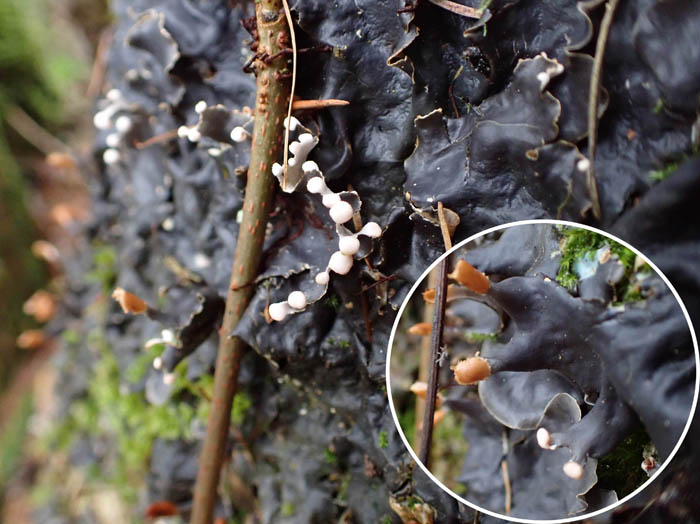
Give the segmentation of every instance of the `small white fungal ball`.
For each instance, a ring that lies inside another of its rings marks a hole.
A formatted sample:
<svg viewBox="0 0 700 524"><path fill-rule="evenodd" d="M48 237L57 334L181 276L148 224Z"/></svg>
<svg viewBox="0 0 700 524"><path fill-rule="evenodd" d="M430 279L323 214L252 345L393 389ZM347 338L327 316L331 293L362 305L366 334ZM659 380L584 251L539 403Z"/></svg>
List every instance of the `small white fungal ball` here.
<svg viewBox="0 0 700 524"><path fill-rule="evenodd" d="M276 321L280 321L284 320L289 313L289 307L286 302L280 302L278 303L274 303L270 305L268 310L271 318Z"/></svg>
<svg viewBox="0 0 700 524"><path fill-rule="evenodd" d="M298 143L302 146L307 146L313 143L314 143L314 138L312 134L308 133L304 133L298 136Z"/></svg>
<svg viewBox="0 0 700 524"><path fill-rule="evenodd" d="M292 158L288 159L288 163L287 161L289 167L293 167L297 162L296 158Z"/></svg>
<svg viewBox="0 0 700 524"><path fill-rule="evenodd" d="M540 90L543 90L546 86L550 79L550 77L549 73L545 71L546 72L541 72L537 74L536 78L540 83Z"/></svg>
<svg viewBox="0 0 700 524"><path fill-rule="evenodd" d="M121 93L117 88L109 90L106 94L106 98L111 101L116 101L120 99L121 97Z"/></svg>
<svg viewBox="0 0 700 524"><path fill-rule="evenodd" d="M304 173L319 172L321 172L320 171L319 167L315 161L307 160L309 161L305 161L302 165L302 169Z"/></svg>
<svg viewBox="0 0 700 524"><path fill-rule="evenodd" d="M170 385L174 383L175 379L176 378L174 373L166 373L163 377L163 383L167 385Z"/></svg>
<svg viewBox="0 0 700 524"><path fill-rule="evenodd" d="M352 257L344 254L339 251L335 251L331 256L328 264L328 268L338 274L343 275L347 274L352 267L354 261Z"/></svg>
<svg viewBox="0 0 700 524"><path fill-rule="evenodd" d="M381 237L382 233L382 229L380 225L375 222L369 222L364 225L360 231L361 234L368 236L371 238L377 238Z"/></svg>
<svg viewBox="0 0 700 524"><path fill-rule="evenodd" d="M536 434L538 445L542 448L547 449L551 449L552 441L550 433L547 429L543 428L539 428Z"/></svg>
<svg viewBox="0 0 700 524"><path fill-rule="evenodd" d="M121 157L120 153L117 149L109 148L104 151L103 156L103 160L107 165L111 165L115 164L120 161Z"/></svg>
<svg viewBox="0 0 700 524"><path fill-rule="evenodd" d="M222 150L221 149L212 147L207 149L208 154L214 157L217 157L221 155L222 154Z"/></svg>
<svg viewBox="0 0 700 524"><path fill-rule="evenodd" d="M590 161L586 158L583 158L577 162L577 169L580 171L585 172L589 170L590 165Z"/></svg>
<svg viewBox="0 0 700 524"><path fill-rule="evenodd" d="M162 227L164 231L171 231L173 230L175 225L174 220L170 217L166 217L161 224L161 228Z"/></svg>
<svg viewBox="0 0 700 524"><path fill-rule="evenodd" d="M320 177L314 177L309 179L307 183L307 189L309 192L314 194L321 193L326 187L325 181Z"/></svg>
<svg viewBox="0 0 700 524"><path fill-rule="evenodd" d="M575 461L570 461L564 464L563 469L564 473L570 478L577 480L582 478L584 473L583 467Z"/></svg>
<svg viewBox="0 0 700 524"><path fill-rule="evenodd" d="M162 368L162 359L161 357L157 357L153 360L153 364L152 364L154 369L159 370Z"/></svg>
<svg viewBox="0 0 700 524"><path fill-rule="evenodd" d="M105 141L106 145L111 148L115 148L119 146L120 141L120 137L119 134L115 133L111 133L106 137Z"/></svg>
<svg viewBox="0 0 700 524"><path fill-rule="evenodd" d="M231 139L235 142L239 143L245 141L248 135L247 131L241 126L237 126L232 129L230 135Z"/></svg>
<svg viewBox="0 0 700 524"><path fill-rule="evenodd" d="M126 115L121 115L116 119L115 124L115 128L121 133L125 133L131 130L132 126L132 121L130 117Z"/></svg>
<svg viewBox="0 0 700 524"><path fill-rule="evenodd" d="M276 162L272 164L272 172L274 176L279 177L283 175L284 169L282 165Z"/></svg>
<svg viewBox="0 0 700 524"><path fill-rule="evenodd" d="M299 152L301 147L301 143L296 141L295 141L289 144L289 152L293 154L293 155L297 155Z"/></svg>
<svg viewBox="0 0 700 524"><path fill-rule="evenodd" d="M196 113L200 114L204 112L206 110L207 106L207 105L206 101L202 100L201 100L196 104L194 109Z"/></svg>
<svg viewBox="0 0 700 524"><path fill-rule="evenodd" d="M102 130L106 130L112 128L111 112L104 110L96 113L93 118L93 122L96 128Z"/></svg>
<svg viewBox="0 0 700 524"><path fill-rule="evenodd" d="M347 255L354 255L359 250L360 246L360 241L353 235L350 235L339 238L339 249L342 254Z"/></svg>
<svg viewBox="0 0 700 524"><path fill-rule="evenodd" d="M201 138L201 134L197 127L193 127L188 129L188 131L187 138L192 142L198 142Z"/></svg>
<svg viewBox="0 0 700 524"><path fill-rule="evenodd" d="M306 307L307 303L307 300L303 292L299 291L293 291L288 297L287 302L292 308L300 310Z"/></svg>
<svg viewBox="0 0 700 524"><path fill-rule="evenodd" d="M338 224L342 224L352 219L354 212L352 206L347 202L340 200L338 202L334 203L330 209L329 213L333 221Z"/></svg>
<svg viewBox="0 0 700 524"><path fill-rule="evenodd" d="M315 278L315 282L320 285L324 285L328 284L330 277L329 273L325 271L317 274Z"/></svg>
<svg viewBox="0 0 700 524"><path fill-rule="evenodd" d="M331 208L337 203L341 200L338 194L331 192L330 191L322 197L322 204L327 208Z"/></svg>
<svg viewBox="0 0 700 524"><path fill-rule="evenodd" d="M175 335L173 331L169 329L165 329L161 331L161 336L164 342L171 345L175 345L177 341Z"/></svg>
<svg viewBox="0 0 700 524"><path fill-rule="evenodd" d="M178 137L183 139L188 137L189 131L189 127L183 125L178 128L177 133Z"/></svg>
<svg viewBox="0 0 700 524"><path fill-rule="evenodd" d="M293 116L292 115L290 119L289 119L285 117L284 122L284 124L285 128L289 126L289 131L294 131L300 123L298 119L297 119Z"/></svg>

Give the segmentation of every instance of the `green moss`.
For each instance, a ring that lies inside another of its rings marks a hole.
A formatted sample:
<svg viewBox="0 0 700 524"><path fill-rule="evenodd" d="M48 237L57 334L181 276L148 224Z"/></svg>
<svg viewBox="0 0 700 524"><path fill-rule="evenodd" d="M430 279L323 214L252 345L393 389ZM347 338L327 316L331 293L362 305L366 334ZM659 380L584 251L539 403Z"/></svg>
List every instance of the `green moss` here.
<svg viewBox="0 0 700 524"><path fill-rule="evenodd" d="M660 169L656 170L650 172L649 177L650 181L655 182L659 182L668 178L671 174L677 170L679 164L677 161L669 162L669 163Z"/></svg>
<svg viewBox="0 0 700 524"><path fill-rule="evenodd" d="M350 341L343 339L338 339L331 337L327 339L327 340L330 345L334 347L337 347L341 349L347 349L351 347Z"/></svg>
<svg viewBox="0 0 700 524"><path fill-rule="evenodd" d="M114 247L105 245L98 245L93 247L93 268L87 273L86 277L88 281L101 284L103 291L107 294L111 294L116 282L116 267L117 257Z"/></svg>
<svg viewBox="0 0 700 524"><path fill-rule="evenodd" d="M556 280L563 286L572 291L576 290L579 280L574 268L575 263L580 260L592 260L597 250L607 244L613 254L617 255L626 270L626 279L631 275L636 256L634 252L604 236L592 231L580 228L566 228L559 229L563 237L561 251L562 257L558 274ZM623 292L617 296L624 296L624 289L619 290Z"/></svg>
<svg viewBox="0 0 700 524"><path fill-rule="evenodd" d="M232 423L238 426L242 425L245 419L246 414L252 406L252 402L249 396L244 391L238 391L234 397L231 415Z"/></svg>
<svg viewBox="0 0 700 524"><path fill-rule="evenodd" d="M125 391L117 360L98 331L90 334L83 343L87 343L98 357L93 369L86 397L73 403L65 420L56 427L49 438L48 448L69 448L78 436L87 436L111 442L115 452L114 456L106 457L102 469L101 481L110 482L128 502L136 500L137 488L143 480L155 439L174 440L191 438L192 423L197 415L197 407L189 401L186 389L176 379L172 400L164 405L156 406L149 404L142 393ZM135 375L141 370L132 365L124 375ZM175 369L180 376L184 371ZM148 354L149 363L153 356Z"/></svg>
<svg viewBox="0 0 700 524"><path fill-rule="evenodd" d="M496 333L488 333L468 332L463 333L463 337L467 342L476 343L480 343L489 340L496 341L498 334Z"/></svg>
<svg viewBox="0 0 700 524"><path fill-rule="evenodd" d="M284 502L281 507L281 516L284 517L290 517L294 515L295 513L295 507L293 503L289 502Z"/></svg>
<svg viewBox="0 0 700 524"><path fill-rule="evenodd" d="M604 489L614 489L620 498L630 493L648 479L647 474L639 467L643 459L643 450L651 441L650 436L641 428L625 438L611 453L599 460L597 470L598 480L598 486Z"/></svg>
<svg viewBox="0 0 700 524"><path fill-rule="evenodd" d="M392 517L387 515L385 515L380 522L380 524L392 524L393 522Z"/></svg>
<svg viewBox="0 0 700 524"><path fill-rule="evenodd" d="M333 294L331 294L324 300L324 304L330 307L336 311L340 309L341 304L341 300L340 299L337 295Z"/></svg>
<svg viewBox="0 0 700 524"><path fill-rule="evenodd" d="M331 465L337 465L338 463L338 458L336 454L330 449L326 448L323 453L325 462Z"/></svg>
<svg viewBox="0 0 700 524"><path fill-rule="evenodd" d="M397 412L399 423L404 434L409 443L413 446L415 435L416 416L415 411L415 395L411 394L407 405L399 412Z"/></svg>
<svg viewBox="0 0 700 524"><path fill-rule="evenodd" d="M379 446L384 449L388 447L388 435L386 431L381 431L379 434Z"/></svg>
<svg viewBox="0 0 700 524"><path fill-rule="evenodd" d="M6 422L0 435L0 490L1 492L6 483L11 477L23 454L26 435L26 427L33 410L32 394L25 394L21 399L18 407L13 410L11 418Z"/></svg>
<svg viewBox="0 0 700 524"><path fill-rule="evenodd" d="M165 348L165 344L160 344L153 346L146 352L144 352L134 359L125 372L125 378L131 383L136 383L143 379L149 369L152 365L154 358L161 355Z"/></svg>

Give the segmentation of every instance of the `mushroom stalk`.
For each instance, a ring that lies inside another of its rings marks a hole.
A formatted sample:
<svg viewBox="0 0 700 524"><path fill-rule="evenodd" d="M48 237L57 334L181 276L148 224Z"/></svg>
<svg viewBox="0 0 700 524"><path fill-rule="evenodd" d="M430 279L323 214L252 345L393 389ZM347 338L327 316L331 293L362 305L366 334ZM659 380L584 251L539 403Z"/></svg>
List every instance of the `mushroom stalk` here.
<svg viewBox="0 0 700 524"><path fill-rule="evenodd" d="M290 96L290 83L281 73L289 67L287 55L281 52L280 43L289 42L289 31L281 0L260 0L255 2L259 38L258 54L276 58L266 64L261 58L255 61L257 84L255 119L245 195L243 220L240 226L230 283L220 335L211 409L207 424L207 430L200 458L190 524L208 524L212 522L221 468L229 435L231 407L236 389L240 363L245 347L244 341L230 335L246 309L254 289L253 283L258 271L269 212L273 201L275 182L271 169L282 144L283 122Z"/></svg>

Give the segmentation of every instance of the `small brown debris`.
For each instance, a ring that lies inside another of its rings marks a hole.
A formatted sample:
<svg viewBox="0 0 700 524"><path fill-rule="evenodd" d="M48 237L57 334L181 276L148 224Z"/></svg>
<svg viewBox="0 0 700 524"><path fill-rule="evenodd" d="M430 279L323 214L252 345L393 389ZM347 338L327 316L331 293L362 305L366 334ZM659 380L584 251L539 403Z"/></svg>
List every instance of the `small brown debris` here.
<svg viewBox="0 0 700 524"><path fill-rule="evenodd" d="M37 322L43 323L51 319L55 315L56 309L56 304L54 296L46 290L38 290L24 303L23 310L25 314L33 316Z"/></svg>
<svg viewBox="0 0 700 524"><path fill-rule="evenodd" d="M25 331L19 335L16 341L17 346L22 349L32 350L40 347L46 342L46 338L42 330L35 329Z"/></svg>
<svg viewBox="0 0 700 524"><path fill-rule="evenodd" d="M432 324L428 322L420 322L410 327L407 331L410 334L422 336L429 336L432 332Z"/></svg>
<svg viewBox="0 0 700 524"><path fill-rule="evenodd" d="M490 281L486 276L464 260L459 260L453 272L448 275L451 278L458 281L462 285L475 292L483 294L487 293L490 287Z"/></svg>
<svg viewBox="0 0 700 524"><path fill-rule="evenodd" d="M631 141L636 138L637 132L632 129L631 128L627 130L627 135L626 135L628 140Z"/></svg>
<svg viewBox="0 0 700 524"><path fill-rule="evenodd" d="M112 293L112 298L116 300L121 306L124 313L133 314L141 314L147 311L148 307L144 301L137 296L117 286Z"/></svg>
<svg viewBox="0 0 700 524"><path fill-rule="evenodd" d="M425 400L427 395L427 383L423 381L416 381L411 385L410 390L412 392L418 397ZM436 406L440 406L443 399L442 395L439 392L436 398Z"/></svg>
<svg viewBox="0 0 700 524"><path fill-rule="evenodd" d="M169 501L158 501L151 504L146 508L145 513L145 517L149 519L155 519L160 517L175 516L179 514L178 510L175 504Z"/></svg>
<svg viewBox="0 0 700 524"><path fill-rule="evenodd" d="M461 361L455 366L454 375L456 382L461 385L469 385L487 378L491 375L491 368L488 362L480 356L475 356Z"/></svg>

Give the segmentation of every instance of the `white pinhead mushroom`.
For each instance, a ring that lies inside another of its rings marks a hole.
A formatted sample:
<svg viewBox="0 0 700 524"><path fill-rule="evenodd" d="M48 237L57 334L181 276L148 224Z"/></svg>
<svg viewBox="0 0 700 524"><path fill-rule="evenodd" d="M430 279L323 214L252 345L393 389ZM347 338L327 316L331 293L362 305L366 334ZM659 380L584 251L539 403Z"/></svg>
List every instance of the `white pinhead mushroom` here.
<svg viewBox="0 0 700 524"><path fill-rule="evenodd" d="M361 234L368 236L372 238L379 238L382 234L382 230L380 225L375 222L369 222L364 225L360 231L360 235Z"/></svg>
<svg viewBox="0 0 700 524"><path fill-rule="evenodd" d="M154 369L159 370L162 368L162 358L160 357L155 357L152 364Z"/></svg>
<svg viewBox="0 0 700 524"><path fill-rule="evenodd" d="M163 383L167 385L170 385L174 383L176 377L174 373L165 373L163 377Z"/></svg>
<svg viewBox="0 0 700 524"><path fill-rule="evenodd" d="M563 470L566 475L570 478L577 480L582 478L584 473L583 467L579 463L572 461L568 461L563 466Z"/></svg>
<svg viewBox="0 0 700 524"><path fill-rule="evenodd" d="M214 157L218 157L222 154L222 150L218 148L212 147L213 148L208 148L207 151L209 155Z"/></svg>
<svg viewBox="0 0 700 524"><path fill-rule="evenodd" d="M329 192L323 196L322 200L322 204L327 208L332 208L336 203L340 202L340 198L338 194L334 193L329 191Z"/></svg>
<svg viewBox="0 0 700 524"><path fill-rule="evenodd" d="M348 273L352 267L353 263L353 259L351 256L345 255L339 251L335 251L331 256L328 265L329 269L339 274L344 275Z"/></svg>
<svg viewBox="0 0 700 524"><path fill-rule="evenodd" d="M537 430L536 436L538 444L541 448L548 449L552 449L552 441L550 432L545 428L542 427Z"/></svg>
<svg viewBox="0 0 700 524"><path fill-rule="evenodd" d="M302 165L302 170L304 173L319 172L320 172L320 169L316 162L311 160L307 160L309 161L305 161ZM319 178L321 177L316 177ZM307 188L308 190L308 185Z"/></svg>
<svg viewBox="0 0 700 524"><path fill-rule="evenodd" d="M121 115L116 119L115 124L115 128L121 133L125 133L131 130L132 126L132 120L129 116L125 115Z"/></svg>
<svg viewBox="0 0 700 524"><path fill-rule="evenodd" d="M300 123L298 119L297 120L294 116L290 116L292 117L290 118L285 117L284 122L285 129L288 126L290 131L294 131L299 124L300 126Z"/></svg>
<svg viewBox="0 0 700 524"><path fill-rule="evenodd" d="M110 129L112 126L112 121L111 119L112 115L111 111L105 110L98 112L94 115L93 120L94 125L97 129L104 130Z"/></svg>
<svg viewBox="0 0 700 524"><path fill-rule="evenodd" d="M193 128L188 128L188 130L187 137L189 141L194 142L198 142L201 138L201 134L197 127L191 127Z"/></svg>
<svg viewBox="0 0 700 524"><path fill-rule="evenodd" d="M580 171L585 172L589 170L590 165L590 161L586 158L583 158L577 162L577 169Z"/></svg>
<svg viewBox="0 0 700 524"><path fill-rule="evenodd" d="M299 291L294 291L288 296L287 303L293 308L299 310L305 308L307 304L307 300L303 292Z"/></svg>
<svg viewBox="0 0 700 524"><path fill-rule="evenodd" d="M329 273L324 271L317 274L315 278L315 282L320 285L324 285L328 284L330 277Z"/></svg>
<svg viewBox="0 0 700 524"><path fill-rule="evenodd" d="M106 98L111 101L114 102L120 99L121 99L121 92L117 89L116 88L109 90L106 94Z"/></svg>
<svg viewBox="0 0 700 524"><path fill-rule="evenodd" d="M360 243L358 239L353 235L345 236L339 239L339 249L342 254L347 255L354 255L358 251L360 247Z"/></svg>
<svg viewBox="0 0 700 524"><path fill-rule="evenodd" d="M120 141L120 137L119 134L115 133L111 133L105 138L105 142L107 146L111 148L115 148L119 146Z"/></svg>
<svg viewBox="0 0 700 524"><path fill-rule="evenodd" d="M120 161L121 157L120 153L117 149L109 148L104 151L103 156L103 160L106 164L110 165L115 164Z"/></svg>
<svg viewBox="0 0 700 524"><path fill-rule="evenodd" d="M194 109L196 113L200 114L204 112L207 108L207 104L205 100L201 100L196 104Z"/></svg>
<svg viewBox="0 0 700 524"><path fill-rule="evenodd" d="M282 321L289 314L290 310L289 305L285 302L280 302L278 303L274 303L270 305L268 310L271 318L276 321Z"/></svg>
<svg viewBox="0 0 700 524"><path fill-rule="evenodd" d="M231 139L235 142L239 143L245 141L248 135L248 132L244 128L240 126L235 126L232 130L230 134Z"/></svg>
<svg viewBox="0 0 700 524"><path fill-rule="evenodd" d="M276 162L272 164L272 172L274 176L278 177L282 176L284 170L282 165Z"/></svg>
<svg viewBox="0 0 700 524"><path fill-rule="evenodd" d="M189 127L183 125L178 128L177 133L178 137L181 138L187 138L189 133Z"/></svg>
<svg viewBox="0 0 700 524"><path fill-rule="evenodd" d="M326 185L324 181L321 177L313 177L308 180L307 185L307 189L310 193L314 194L321 193L325 188L326 190Z"/></svg>
<svg viewBox="0 0 700 524"><path fill-rule="evenodd" d="M338 224L342 224L352 219L354 212L352 206L347 202L340 200L333 204L329 212L330 216L334 222Z"/></svg>

